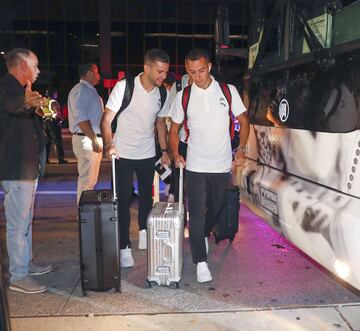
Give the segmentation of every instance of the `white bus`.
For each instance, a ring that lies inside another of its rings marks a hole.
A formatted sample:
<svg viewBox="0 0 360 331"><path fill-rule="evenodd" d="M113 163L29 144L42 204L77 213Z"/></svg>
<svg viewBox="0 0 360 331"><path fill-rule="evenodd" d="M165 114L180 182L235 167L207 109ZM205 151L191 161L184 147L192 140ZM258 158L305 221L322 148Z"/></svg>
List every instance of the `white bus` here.
<svg viewBox="0 0 360 331"><path fill-rule="evenodd" d="M245 94L249 101L248 113L251 126L251 131L247 146L247 163L237 174L240 185L242 201L262 217L274 228L304 252L333 273L344 279L355 288L360 290L360 1L291 0L275 1L252 1L252 21L249 38L248 80L245 84Z"/></svg>

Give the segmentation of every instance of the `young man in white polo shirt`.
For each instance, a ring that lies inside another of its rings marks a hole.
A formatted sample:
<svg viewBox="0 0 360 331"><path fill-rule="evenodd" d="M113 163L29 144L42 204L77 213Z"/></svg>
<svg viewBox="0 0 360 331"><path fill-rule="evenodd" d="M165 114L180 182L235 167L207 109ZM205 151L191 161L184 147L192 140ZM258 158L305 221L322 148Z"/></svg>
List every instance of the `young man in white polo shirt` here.
<svg viewBox="0 0 360 331"><path fill-rule="evenodd" d="M185 118L182 102L182 92L177 93L176 97L171 107L172 124L170 129L169 144L177 167L181 163L186 166L186 180L190 220L190 242L193 261L197 266L197 281L201 283L211 281L212 277L207 264L206 238L215 224L225 202L226 192L230 172L232 165L232 154L229 127L229 106L226 98L218 82L210 75L211 65L207 51L200 49L193 49L187 55L185 60L188 73L193 81L191 88L188 103L186 120L189 133L186 163L178 151L179 142L178 131ZM245 161L245 148L249 132L249 125L246 114L246 109L235 87L229 84L231 95L231 108L232 112L240 124L240 144L235 155L234 166L242 165Z"/></svg>
<svg viewBox="0 0 360 331"><path fill-rule="evenodd" d="M122 267L130 267L134 265L129 237L130 217L130 208L133 186L133 174L136 173L139 191L139 212L138 217L139 231L139 249L146 249L146 223L148 214L152 207L152 186L154 174L155 156L154 122L157 129L159 141L162 152L162 164L170 164L167 152L167 130L164 117L168 116L169 108L168 94L163 107L161 107L161 97L159 88L163 83L168 73L170 58L162 49L151 49L144 56L144 71L135 77L133 94L129 104L117 118L117 129L112 140L111 123L122 104L126 84L125 80L118 82L113 89L107 102L101 124L101 128L106 156L116 155L116 181L118 196L118 214L120 225L120 261Z"/></svg>

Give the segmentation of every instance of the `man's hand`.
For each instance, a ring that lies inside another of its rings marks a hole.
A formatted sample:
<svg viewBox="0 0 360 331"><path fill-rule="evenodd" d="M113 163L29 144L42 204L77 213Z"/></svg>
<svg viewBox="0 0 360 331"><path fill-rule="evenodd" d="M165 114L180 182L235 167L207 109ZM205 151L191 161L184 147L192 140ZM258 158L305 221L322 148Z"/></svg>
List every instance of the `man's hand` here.
<svg viewBox="0 0 360 331"><path fill-rule="evenodd" d="M171 160L170 162L169 156L167 152L163 152L161 158L161 166L164 166L165 164L169 166L171 165Z"/></svg>
<svg viewBox="0 0 360 331"><path fill-rule="evenodd" d="M115 146L112 142L110 142L105 145L105 154L106 158L111 159L112 159L112 155L115 155L117 158Z"/></svg>
<svg viewBox="0 0 360 331"><path fill-rule="evenodd" d="M32 91L32 85L30 81L27 81L27 83L25 91L25 108L40 107L46 104L46 98L41 96L40 93L36 92L37 91Z"/></svg>
<svg viewBox="0 0 360 331"><path fill-rule="evenodd" d="M102 149L102 144L98 139L96 135L95 138L92 139L92 147L94 152L98 153L102 153L103 147Z"/></svg>
<svg viewBox="0 0 360 331"><path fill-rule="evenodd" d="M245 163L246 160L245 153L244 151L238 149L235 155L234 160L232 164L232 167L243 167Z"/></svg>
<svg viewBox="0 0 360 331"><path fill-rule="evenodd" d="M185 169L186 163L186 162L183 157L182 155L178 154L175 156L174 157L175 166L178 168L180 168L180 164L182 164L182 168L183 166Z"/></svg>

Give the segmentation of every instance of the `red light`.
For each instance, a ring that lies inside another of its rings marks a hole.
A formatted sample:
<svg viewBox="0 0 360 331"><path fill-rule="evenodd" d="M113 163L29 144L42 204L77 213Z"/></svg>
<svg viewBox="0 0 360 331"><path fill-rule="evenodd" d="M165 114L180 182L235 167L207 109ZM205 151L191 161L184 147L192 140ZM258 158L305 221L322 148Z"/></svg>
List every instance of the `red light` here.
<svg viewBox="0 0 360 331"><path fill-rule="evenodd" d="M125 76L125 71L119 71L118 74L118 80L122 80Z"/></svg>
<svg viewBox="0 0 360 331"><path fill-rule="evenodd" d="M104 79L103 82L104 88L110 88L114 87L118 80L116 79Z"/></svg>

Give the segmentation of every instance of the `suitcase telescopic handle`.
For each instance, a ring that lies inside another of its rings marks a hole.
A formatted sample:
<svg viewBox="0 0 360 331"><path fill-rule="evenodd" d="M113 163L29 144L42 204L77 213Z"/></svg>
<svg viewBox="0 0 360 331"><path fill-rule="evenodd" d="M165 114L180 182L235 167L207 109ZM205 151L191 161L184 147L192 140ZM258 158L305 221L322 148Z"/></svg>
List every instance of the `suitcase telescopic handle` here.
<svg viewBox="0 0 360 331"><path fill-rule="evenodd" d="M112 154L112 179L113 195L113 202L115 202L117 201L116 184L116 176L115 165L116 155L114 154Z"/></svg>
<svg viewBox="0 0 360 331"><path fill-rule="evenodd" d="M183 171L184 167L182 163L180 163L180 167L179 182L179 211L183 211L184 206L183 205Z"/></svg>

